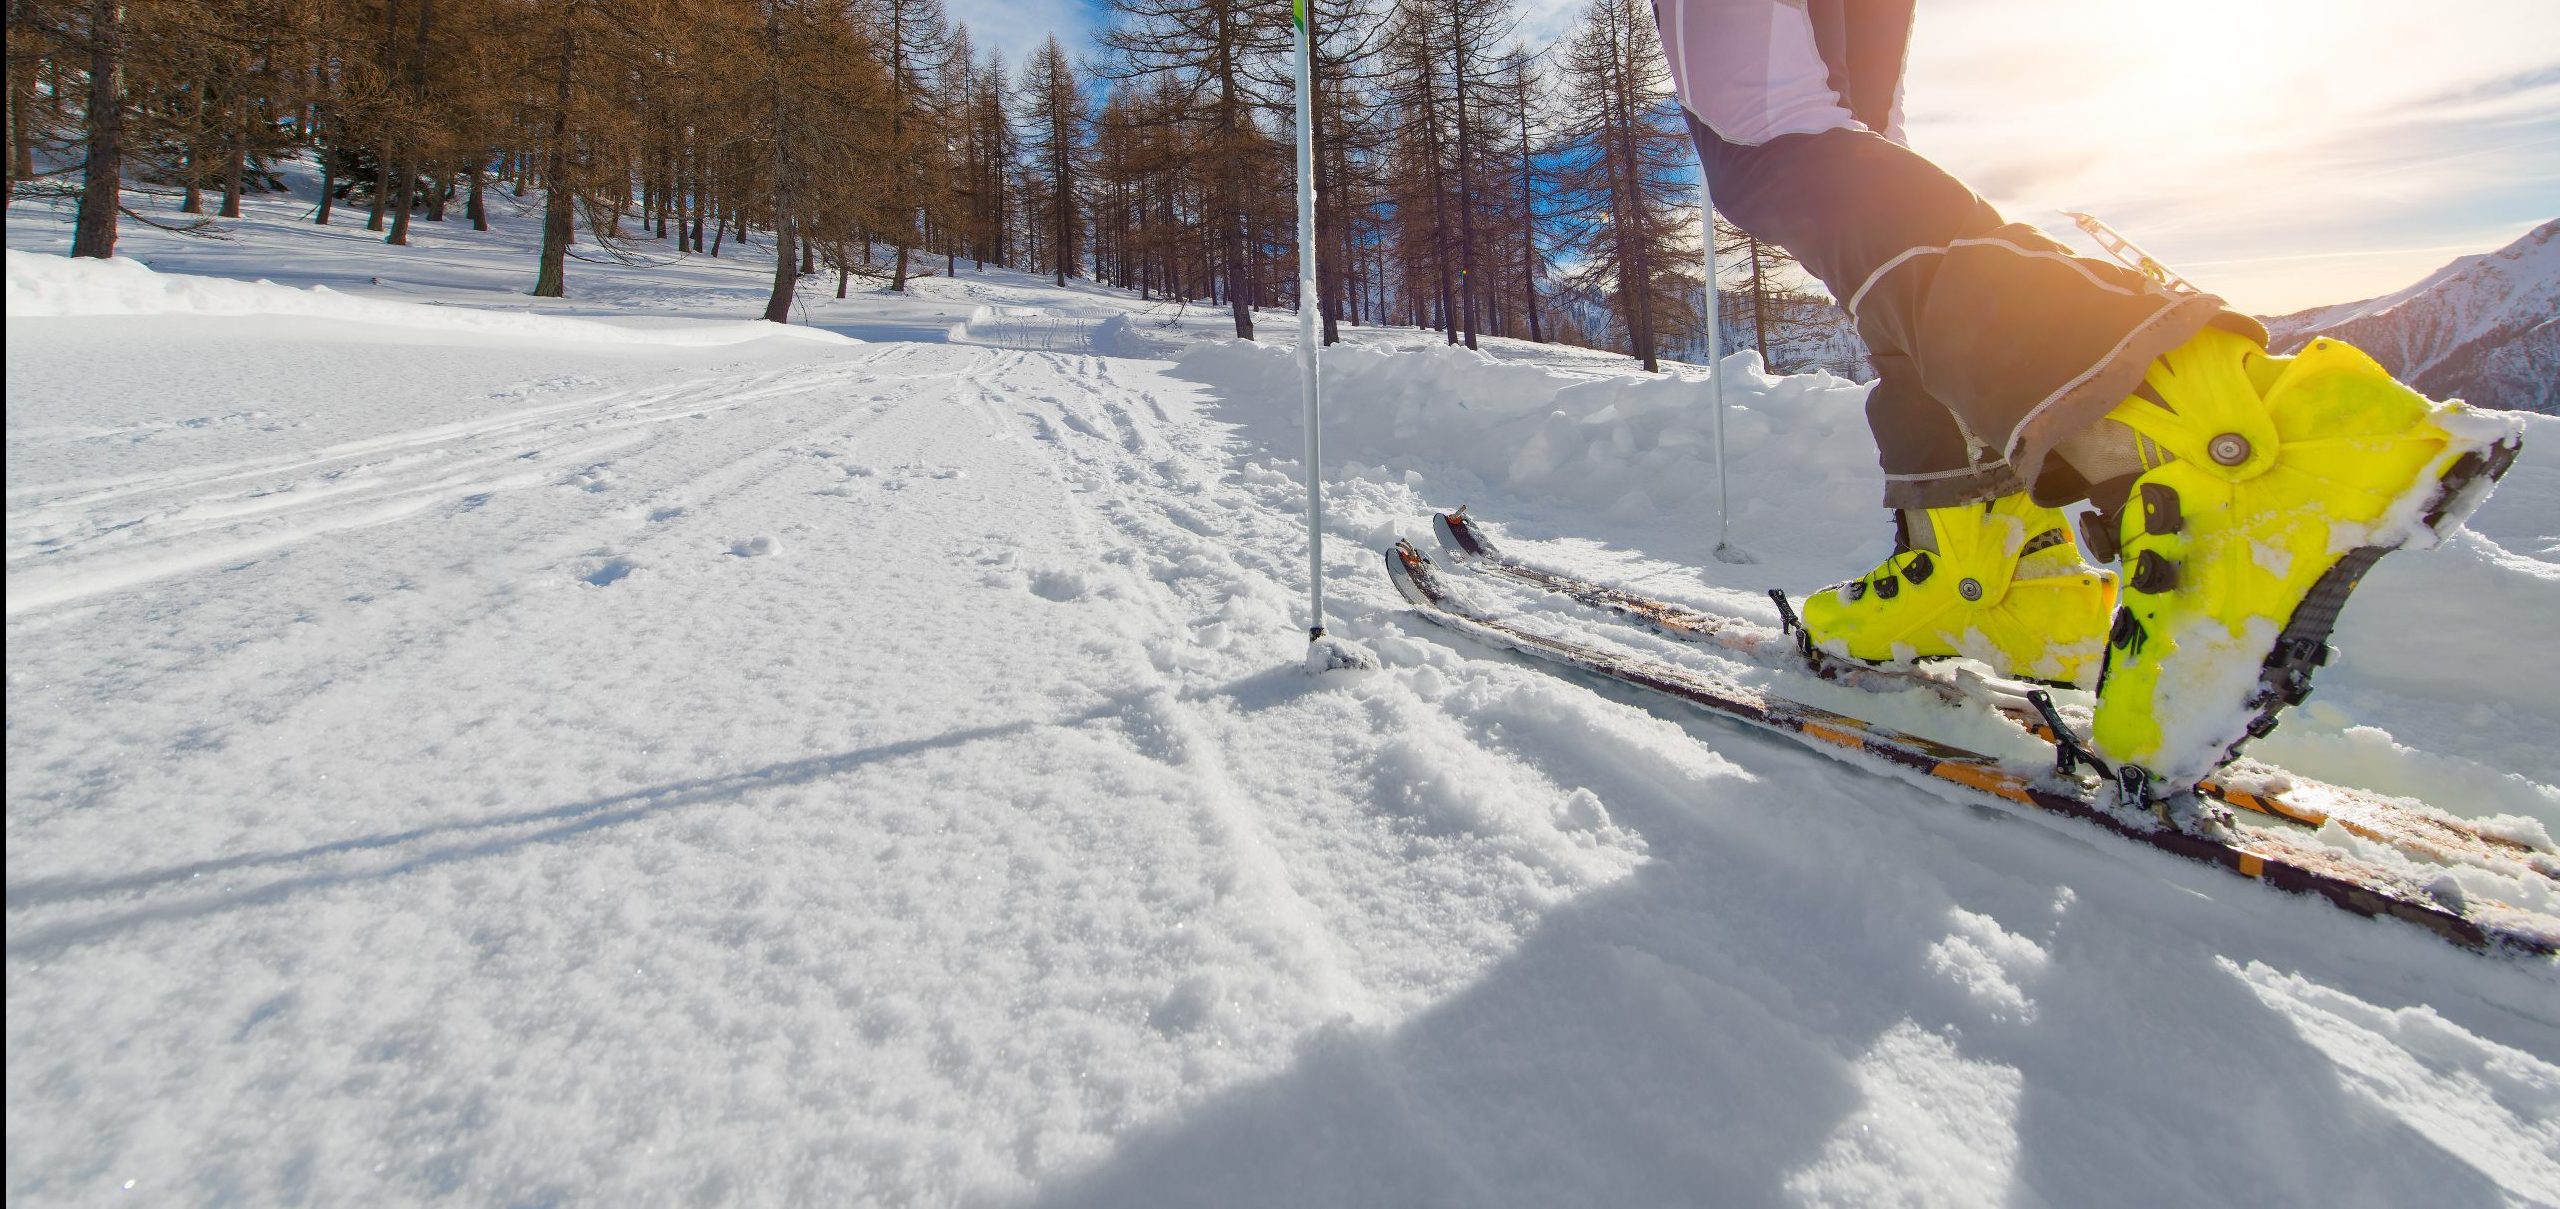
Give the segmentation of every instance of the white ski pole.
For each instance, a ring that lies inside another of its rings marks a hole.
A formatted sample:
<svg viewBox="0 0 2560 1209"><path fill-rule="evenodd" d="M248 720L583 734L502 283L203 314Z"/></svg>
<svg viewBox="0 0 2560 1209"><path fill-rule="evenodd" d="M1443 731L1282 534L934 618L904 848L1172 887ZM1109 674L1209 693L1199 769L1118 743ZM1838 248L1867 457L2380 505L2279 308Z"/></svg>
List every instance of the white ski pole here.
<svg viewBox="0 0 2560 1209"><path fill-rule="evenodd" d="M1319 372L1318 295L1315 237L1315 198L1312 131L1312 43L1306 0L1293 0L1292 12L1297 52L1295 89L1297 136L1299 283L1298 310L1299 348L1306 447L1310 591L1310 642L1320 640L1325 636L1324 571L1322 552L1323 503L1321 491L1320 448L1321 397Z"/></svg>
<svg viewBox="0 0 2560 1209"><path fill-rule="evenodd" d="M1721 361L1721 298L1719 290L1714 206L1702 158L1700 181L1706 278L1706 317L1709 377L1713 399L1717 493L1717 541L1711 553L1720 561L1744 565L1755 561L1748 553L1729 544L1729 480L1726 443L1726 402Z"/></svg>

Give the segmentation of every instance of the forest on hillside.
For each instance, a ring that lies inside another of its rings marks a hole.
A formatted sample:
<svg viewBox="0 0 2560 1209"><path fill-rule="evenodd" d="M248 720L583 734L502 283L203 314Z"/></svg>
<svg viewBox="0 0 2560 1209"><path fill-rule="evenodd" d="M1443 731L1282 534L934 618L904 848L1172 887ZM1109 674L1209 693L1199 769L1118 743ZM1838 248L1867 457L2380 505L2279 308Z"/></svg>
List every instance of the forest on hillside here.
<svg viewBox="0 0 2560 1209"><path fill-rule="evenodd" d="M284 187L273 165L307 155L322 175L310 222L362 224L400 246L418 222L485 224L491 204L539 207L545 222L532 294L567 297L581 241L608 255L769 256L774 284L763 317L784 322L796 291L875 280L896 291L919 275L997 264L1225 310L1248 339L1259 307L1297 307L1292 88L1296 44L1287 0L1119 0L1094 44L1071 50L1053 35L1015 65L927 0L10 0L8 46L9 197L54 197L77 209L73 255L112 256L120 222L154 222L218 238L245 194ZM1695 161L1642 0L1593 0L1562 40L1533 47L1518 36L1515 0L1312 0L1311 9L1321 308L1328 342L1344 323L1437 327L1454 344L1491 336L1619 349L1644 362L1703 351L1704 291ZM1781 368L1861 369L1842 315L1771 247L1721 225L1723 336ZM157 215L131 205L135 189L177 199Z"/></svg>

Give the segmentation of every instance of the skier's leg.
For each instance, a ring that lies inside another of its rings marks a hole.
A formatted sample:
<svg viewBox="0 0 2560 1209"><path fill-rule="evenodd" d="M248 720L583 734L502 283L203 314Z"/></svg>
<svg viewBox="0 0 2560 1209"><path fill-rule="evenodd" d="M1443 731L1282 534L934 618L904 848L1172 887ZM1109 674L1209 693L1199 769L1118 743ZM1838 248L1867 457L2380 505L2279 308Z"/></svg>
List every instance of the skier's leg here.
<svg viewBox="0 0 2560 1209"><path fill-rule="evenodd" d="M1886 477L1887 506L1896 509L1896 550L1881 565L1855 580L1817 590L1802 601L1801 618L1816 643L1834 654L1877 662L1960 655L1985 661L1999 674L2088 687L2096 682L2107 614L2115 602L2115 577L2087 566L2062 514L2030 501L2005 463L1963 427L1946 408L1917 389L1906 358L1893 354L1875 357L1878 375L1866 405Z"/></svg>
<svg viewBox="0 0 2560 1209"><path fill-rule="evenodd" d="M2114 583L2085 566L2059 513L2031 503L2001 453L1926 388L1922 364L1905 348L1869 335L1877 377L1866 406L1897 527L1895 553L1866 576L1808 595L1801 616L1815 641L1837 654L1872 660L1961 655L1984 659L2002 673L2079 684L2093 681ZM1771 2L1673 5L1658 12L1685 100L1706 89L1714 99L1692 103L1691 125L1703 151L1724 139L1699 121L1699 104L1716 113L1725 136L1777 145L1841 143L1846 155L1807 161L1808 172L1793 178L1754 176L1759 161L1709 160L1719 207L1753 233L1791 247L1809 245L1814 229L1833 237L1829 247L1850 263L1881 263L1919 239L1995 228L1999 217L1951 177L1908 171L1919 160L1868 129L1896 127L1901 57L1910 19L1907 3L1812 0L1810 9ZM1766 212L1801 201L1828 208L1799 229L1769 223ZM1891 206L1842 207L1878 178L1901 187ZM1899 229L1872 221L1888 210L1912 219Z"/></svg>
<svg viewBox="0 0 2560 1209"><path fill-rule="evenodd" d="M1920 387L1916 369L1905 354L1878 351L1869 357L1877 376L1867 398L1866 413L1885 481L1883 504L1892 509L1918 509L1964 502L1980 502L2019 491L2023 488L2005 461L1969 430L1953 412Z"/></svg>
<svg viewBox="0 0 2560 1209"><path fill-rule="evenodd" d="M1871 350L1908 358L1919 389L1951 409L2048 504L2084 496L2088 481L2049 455L2061 439L2091 425L2135 389L2150 361L2212 323L2263 341L2263 328L2209 296L2175 295L2122 266L2081 258L2027 224L2012 224L1952 175L1866 126L1836 90L1808 6L1777 0L1659 0L1657 13L1675 81L1720 211L1748 232L1786 248L1849 309ZM1899 81L1889 91L1877 80L1898 62L1907 16L1898 5L1860 6L1844 22L1841 72L1860 107L1891 124ZM1883 44L1864 54L1860 40Z"/></svg>
<svg viewBox="0 0 2560 1209"><path fill-rule="evenodd" d="M1916 0L1810 0L1808 10L1818 48L1828 69L1831 85L1858 124L1899 144L1908 145L1901 124L1902 82Z"/></svg>
<svg viewBox="0 0 2560 1209"><path fill-rule="evenodd" d="M2451 405L2431 404L2347 346L2321 341L2294 359L2268 355L2263 327L2209 295L2177 294L2126 268L2077 256L2030 226L2009 223L1950 175L1858 122L1835 93L1827 108L1806 99L1830 84L1804 0L1658 0L1657 17L1719 209L1748 232L1787 248L1839 297L1876 353L1907 358L1917 390L1944 403L2047 504L2093 495L2104 517L2092 540L2124 551L2130 592L2111 629L2094 736L2101 751L2183 788L2303 696L2343 597L2378 553L2454 524L2512 456L2518 428ZM1911 582L1908 565L1871 583L1874 589ZM1923 440L1879 427L1879 444Z"/></svg>

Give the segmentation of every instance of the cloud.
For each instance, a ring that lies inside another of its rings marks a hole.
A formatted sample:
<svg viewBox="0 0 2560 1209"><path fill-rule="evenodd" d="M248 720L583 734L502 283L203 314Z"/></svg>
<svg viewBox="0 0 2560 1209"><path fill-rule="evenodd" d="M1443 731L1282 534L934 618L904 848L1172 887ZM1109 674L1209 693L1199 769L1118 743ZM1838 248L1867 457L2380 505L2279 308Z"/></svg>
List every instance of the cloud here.
<svg viewBox="0 0 2560 1209"><path fill-rule="evenodd" d="M2560 51L2547 36L2549 0L2471 0L2414 11L2386 0L2149 0L2141 6L2078 0L1945 0L1922 9L1915 29L1908 89L1912 142L2017 218L2058 226L2058 208L2092 209L2172 265L2196 265L2201 283L2248 309L2275 311L2389 292L2451 257L2443 249L2486 250L2551 216L2560 178Z"/></svg>
<svg viewBox="0 0 2560 1209"><path fill-rule="evenodd" d="M1529 0L1520 6L1515 36L1533 50L1552 45L1570 34L1589 6L1590 0Z"/></svg>
<svg viewBox="0 0 2560 1209"><path fill-rule="evenodd" d="M1001 51L1008 71L1016 71L1053 32L1075 57L1091 53L1097 31L1105 24L1099 4L1078 0L946 0L948 14L953 21L966 23L977 52L982 58L989 47Z"/></svg>

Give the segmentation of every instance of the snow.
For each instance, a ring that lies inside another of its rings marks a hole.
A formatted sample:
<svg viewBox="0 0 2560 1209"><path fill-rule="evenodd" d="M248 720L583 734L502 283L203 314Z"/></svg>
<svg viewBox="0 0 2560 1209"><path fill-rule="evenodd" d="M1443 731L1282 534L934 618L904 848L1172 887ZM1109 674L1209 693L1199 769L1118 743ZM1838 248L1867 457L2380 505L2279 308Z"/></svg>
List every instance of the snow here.
<svg viewBox="0 0 2560 1209"><path fill-rule="evenodd" d="M1478 647L1408 614L1381 576L1376 550L1466 502L1515 550L1681 600L1773 618L1764 587L1811 588L1869 566L1888 542L1857 385L1728 363L1734 537L1758 563L1714 561L1712 425L1694 367L1649 379L1607 354L1366 328L1329 356L1328 630L1379 665L1309 674L1298 400L1280 317L1263 316L1271 348L1218 339L1225 315L992 270L806 299L805 326L757 325L764 264L703 257L572 263L569 301L527 300L534 218L504 205L490 234L420 222L411 249L297 225L293 198L258 198L231 243L130 235L137 264L70 264L60 213L12 210L7 332L7 974L9 1197L31 1203L532 1203L1222 1205L2549 1203L2560 1199L2560 970L2488 956L2074 829L1985 810ZM2534 637L2560 609L2560 422L2534 419L2524 460L2456 541L2384 561L2347 615L2319 696L2252 752L2313 776L2409 794L2544 843L2560 822L2560 653ZM1502 595L1527 623L1587 637L1604 627L1556 603ZM1838 688L1818 703L1911 722L1919 705ZM1696 650L1620 631L1617 645L1749 679ZM1996 745L1997 720L1974 716L1951 738Z"/></svg>

